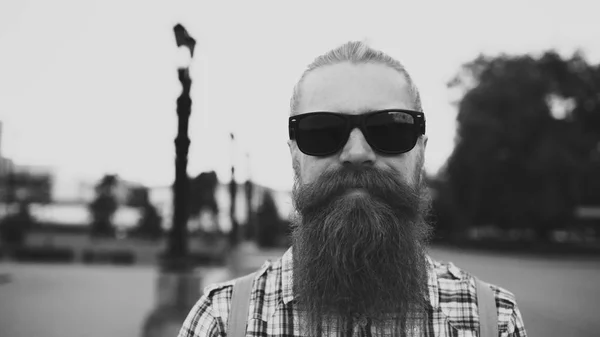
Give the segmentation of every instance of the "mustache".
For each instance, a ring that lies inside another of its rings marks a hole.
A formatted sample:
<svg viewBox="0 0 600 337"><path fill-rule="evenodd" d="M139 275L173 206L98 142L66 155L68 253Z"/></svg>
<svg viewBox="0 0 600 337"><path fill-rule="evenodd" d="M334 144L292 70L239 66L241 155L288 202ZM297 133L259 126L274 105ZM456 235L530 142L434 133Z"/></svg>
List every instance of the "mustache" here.
<svg viewBox="0 0 600 337"><path fill-rule="evenodd" d="M407 215L416 215L420 209L419 198L420 186L412 186L405 182L403 176L395 171L366 166L348 165L338 169L326 171L313 182L301 185L297 181L294 185L293 202L295 207L301 214L308 213L331 203L343 196L351 189L362 189L371 197L384 201L396 210L406 212Z"/></svg>

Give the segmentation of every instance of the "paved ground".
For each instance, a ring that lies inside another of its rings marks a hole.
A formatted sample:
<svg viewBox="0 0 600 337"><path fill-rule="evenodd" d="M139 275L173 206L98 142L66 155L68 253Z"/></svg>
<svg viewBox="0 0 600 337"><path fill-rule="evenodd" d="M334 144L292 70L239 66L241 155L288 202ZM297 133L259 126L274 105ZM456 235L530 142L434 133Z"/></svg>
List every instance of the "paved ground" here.
<svg viewBox="0 0 600 337"><path fill-rule="evenodd" d="M139 336L146 317L154 306L157 271L149 266L123 267L71 265L22 265L2 263L0 267L0 337L28 337L32 336L63 337ZM600 282L600 259L593 260L519 257L436 249L431 252L435 259L448 260L486 280L507 288L515 293L525 319L527 329L530 336L597 336L600 329L600 291L596 288ZM215 270L209 278L216 280L225 274Z"/></svg>
<svg viewBox="0 0 600 337"><path fill-rule="evenodd" d="M600 335L600 265L600 258L591 259L522 257L514 256L500 256L496 254L466 252L444 249L430 252L433 257L440 260L452 261L458 266L476 275L482 279L508 289L514 293L524 318L526 328L529 336L570 336L591 337Z"/></svg>
<svg viewBox="0 0 600 337"><path fill-rule="evenodd" d="M9 279L0 286L0 337L27 337L36 336L55 337L138 336L145 317L152 309L154 298L154 281L156 273L152 267L123 268L95 266L89 267L82 265L25 265L1 264L0 274L8 275Z"/></svg>

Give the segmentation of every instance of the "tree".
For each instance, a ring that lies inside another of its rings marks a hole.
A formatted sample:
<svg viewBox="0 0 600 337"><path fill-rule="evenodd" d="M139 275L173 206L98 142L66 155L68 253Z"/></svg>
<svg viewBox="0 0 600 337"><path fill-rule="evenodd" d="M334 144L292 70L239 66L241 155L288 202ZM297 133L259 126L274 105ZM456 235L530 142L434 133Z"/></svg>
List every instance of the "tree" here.
<svg viewBox="0 0 600 337"><path fill-rule="evenodd" d="M10 247L21 247L25 242L27 233L29 229L34 226L35 220L32 216L29 207L29 201L20 201L18 204L18 211L14 214L10 214L1 220L0 221L0 239L2 243Z"/></svg>
<svg viewBox="0 0 600 337"><path fill-rule="evenodd" d="M257 242L260 247L272 247L276 246L283 232L282 229L282 224L275 201L272 195L269 191L265 191L262 202L256 213Z"/></svg>
<svg viewBox="0 0 600 337"><path fill-rule="evenodd" d="M144 187L139 187L131 190L131 201L141 210L141 217L136 227L132 231L131 235L155 240L161 238L163 234L162 222L162 218L155 206L150 201L148 188Z"/></svg>
<svg viewBox="0 0 600 337"><path fill-rule="evenodd" d="M199 217L203 211L209 211L212 217L213 225L218 228L218 216L219 210L215 195L216 189L218 185L218 179L215 171L208 172L203 172L196 177L190 180L190 204L189 211L191 217Z"/></svg>
<svg viewBox="0 0 600 337"><path fill-rule="evenodd" d="M458 127L455 148L438 178L444 184L438 196L446 200L440 204L456 208L452 213L457 217L453 222L462 224L463 228L492 224L502 228L534 227L540 238L547 238L553 229L564 227L572 220L574 207L582 202L583 196L587 195L585 181L590 180L597 182L600 178L592 169L600 147L600 66L588 64L580 52L567 59L550 50L538 58L530 56L506 56L490 57L480 56L465 65L448 86L462 91L463 95L458 105ZM600 204L597 196L587 201Z"/></svg>
<svg viewBox="0 0 600 337"><path fill-rule="evenodd" d="M98 183L95 187L96 197L89 205L89 209L92 218L91 229L92 236L105 236L112 237L115 233L115 229L112 220L118 208L118 204L115 192L118 182L118 177L115 175L105 175Z"/></svg>

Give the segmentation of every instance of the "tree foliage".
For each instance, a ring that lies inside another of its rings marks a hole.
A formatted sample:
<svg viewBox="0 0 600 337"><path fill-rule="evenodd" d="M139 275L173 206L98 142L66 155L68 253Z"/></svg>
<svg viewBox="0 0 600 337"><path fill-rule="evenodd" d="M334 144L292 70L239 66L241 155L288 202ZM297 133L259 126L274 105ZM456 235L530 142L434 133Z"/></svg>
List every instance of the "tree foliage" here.
<svg viewBox="0 0 600 337"><path fill-rule="evenodd" d="M189 210L191 216L199 216L202 210L208 210L214 214L218 214L219 211L217 202L215 196L216 189L218 185L218 179L215 171L211 171L209 172L203 172L196 177L190 180L190 206Z"/></svg>
<svg viewBox="0 0 600 337"><path fill-rule="evenodd" d="M118 208L118 203L115 190L118 184L118 177L115 175L104 175L95 187L96 197L89 205L89 210L92 218L91 229L92 236L113 236L115 233L115 229L113 223L113 217Z"/></svg>
<svg viewBox="0 0 600 337"><path fill-rule="evenodd" d="M163 234L162 221L162 217L155 206L151 203L148 188L144 187L140 187L132 191L132 199L141 212L141 216L136 227L131 231L134 236L155 240L161 238Z"/></svg>
<svg viewBox="0 0 600 337"><path fill-rule="evenodd" d="M216 191L219 182L215 171L210 171L208 172L203 172L194 178L190 180L189 208L189 217L199 217L204 212L208 212L211 217L213 231L219 228L218 223L219 208L216 199Z"/></svg>
<svg viewBox="0 0 600 337"><path fill-rule="evenodd" d="M262 202L256 213L256 219L257 241L258 244L263 247L273 247L277 245L282 235L285 235L283 228L283 223L279 215L276 203L272 195L269 191L265 191L263 197Z"/></svg>
<svg viewBox="0 0 600 337"><path fill-rule="evenodd" d="M18 205L18 211L14 214L8 214L7 216L0 220L0 242L8 246L22 246L25 242L28 230L32 228L35 224L35 220L31 214L29 202L20 202Z"/></svg>
<svg viewBox="0 0 600 337"><path fill-rule="evenodd" d="M532 227L543 237L553 229L560 228L571 222L574 206L582 204L600 204L600 195L589 187L599 184L600 140L600 67L588 63L580 52L569 58L563 58L551 50L536 58L531 56L517 56L479 57L464 65L448 87L462 91L463 95L458 105L456 146L440 174L437 205L456 229L492 224L501 228Z"/></svg>

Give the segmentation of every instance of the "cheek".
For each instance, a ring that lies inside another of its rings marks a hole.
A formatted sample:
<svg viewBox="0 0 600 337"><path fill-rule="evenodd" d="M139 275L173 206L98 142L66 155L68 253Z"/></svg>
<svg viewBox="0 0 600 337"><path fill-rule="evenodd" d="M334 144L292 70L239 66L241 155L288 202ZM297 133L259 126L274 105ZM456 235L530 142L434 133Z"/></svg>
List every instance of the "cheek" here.
<svg viewBox="0 0 600 337"><path fill-rule="evenodd" d="M297 177L302 184L314 182L320 175L328 166L329 161L325 159L312 157L304 155L296 159L294 165L295 165L294 170Z"/></svg>
<svg viewBox="0 0 600 337"><path fill-rule="evenodd" d="M420 161L418 153L411 153L413 152L396 157L391 157L381 160L384 161L386 166L399 173L403 177L405 182L412 184L415 184L418 180L418 176L420 175L421 159Z"/></svg>
<svg viewBox="0 0 600 337"><path fill-rule="evenodd" d="M310 160L304 160L302 163L300 173L301 181L304 183L309 183L313 182L316 178L316 170L315 163Z"/></svg>

